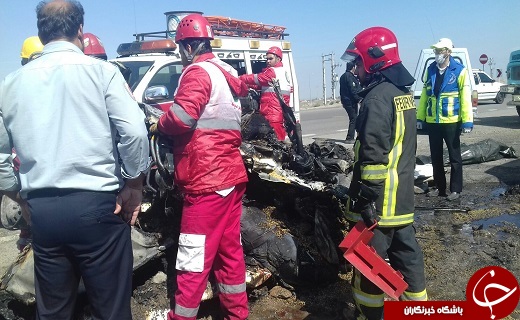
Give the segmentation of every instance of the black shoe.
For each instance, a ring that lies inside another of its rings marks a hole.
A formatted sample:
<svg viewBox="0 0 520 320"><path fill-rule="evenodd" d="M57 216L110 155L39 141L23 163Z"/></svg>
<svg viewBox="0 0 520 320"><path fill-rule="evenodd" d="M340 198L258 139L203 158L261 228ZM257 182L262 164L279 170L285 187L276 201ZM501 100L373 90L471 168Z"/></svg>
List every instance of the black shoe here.
<svg viewBox="0 0 520 320"><path fill-rule="evenodd" d="M447 196L447 200L450 201L454 201L460 198L460 193L456 192L452 192L451 194Z"/></svg>
<svg viewBox="0 0 520 320"><path fill-rule="evenodd" d="M347 138L345 141L346 144L353 144L355 143L355 139L351 138Z"/></svg>
<svg viewBox="0 0 520 320"><path fill-rule="evenodd" d="M428 197L446 197L448 196L445 191L434 190L429 192L425 195Z"/></svg>

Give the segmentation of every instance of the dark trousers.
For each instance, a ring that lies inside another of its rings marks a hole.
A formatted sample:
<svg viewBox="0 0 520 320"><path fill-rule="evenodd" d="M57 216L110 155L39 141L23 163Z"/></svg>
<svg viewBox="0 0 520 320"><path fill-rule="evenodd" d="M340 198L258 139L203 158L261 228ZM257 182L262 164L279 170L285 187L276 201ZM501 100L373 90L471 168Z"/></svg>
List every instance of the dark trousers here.
<svg viewBox="0 0 520 320"><path fill-rule="evenodd" d="M462 160L460 142L461 122L456 123L445 123L441 124L433 123L428 123L427 127L429 138L430 150L433 169L433 174L434 180L439 192L446 192L447 185L444 168L443 141L445 142L448 150L451 169L450 178L450 192L462 192L463 178Z"/></svg>
<svg viewBox="0 0 520 320"><path fill-rule="evenodd" d="M35 275L36 319L67 320L73 317L79 281L82 277L92 311L92 319L132 319L130 304L132 288L132 275L133 259L129 226L118 215L114 215L116 193L97 192L59 189L45 189L29 193L28 200L32 222Z"/></svg>
<svg viewBox="0 0 520 320"><path fill-rule="evenodd" d="M347 135L346 139L354 139L355 137L355 125L358 114L358 111L357 104L353 105L343 105L343 106L347 113L349 118L349 123Z"/></svg>
<svg viewBox="0 0 520 320"><path fill-rule="evenodd" d="M406 226L390 228L374 228L374 236L370 242L370 244L376 251L378 255L389 260L391 266L402 274L405 282L409 285L399 300L409 300L422 301L427 300L424 267L424 258L423 253L415 237L415 228L411 224ZM356 314L362 314L369 320L377 320L382 319L383 314L384 292L364 276L359 271L355 270L352 280L354 296L357 307ZM366 299L374 299L376 301L370 301Z"/></svg>

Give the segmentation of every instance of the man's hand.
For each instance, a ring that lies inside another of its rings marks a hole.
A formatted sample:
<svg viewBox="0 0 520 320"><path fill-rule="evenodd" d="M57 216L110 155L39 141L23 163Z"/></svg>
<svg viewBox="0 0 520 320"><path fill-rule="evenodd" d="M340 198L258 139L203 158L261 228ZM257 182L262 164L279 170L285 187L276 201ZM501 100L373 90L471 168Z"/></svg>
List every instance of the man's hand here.
<svg viewBox="0 0 520 320"><path fill-rule="evenodd" d="M116 206L114 214L120 214L123 220L131 225L134 225L141 208L142 195L143 189L143 182L144 176L142 173L141 176L135 179L130 179L126 181L125 185L122 189L117 196L116 202Z"/></svg>

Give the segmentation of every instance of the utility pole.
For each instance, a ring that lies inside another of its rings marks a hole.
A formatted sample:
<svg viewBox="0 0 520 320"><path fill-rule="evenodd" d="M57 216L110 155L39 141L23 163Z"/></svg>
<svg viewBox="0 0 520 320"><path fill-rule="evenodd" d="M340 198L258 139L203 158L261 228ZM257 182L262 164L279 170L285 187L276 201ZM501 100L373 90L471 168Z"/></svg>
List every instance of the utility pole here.
<svg viewBox="0 0 520 320"><path fill-rule="evenodd" d="M337 86L335 85L339 82L338 75L335 71L336 68L341 66L341 64L334 64L334 62L333 57L334 53L332 53L331 64L331 73L332 91L332 99L335 100L336 98L336 91L335 91Z"/></svg>
<svg viewBox="0 0 520 320"><path fill-rule="evenodd" d="M494 60L494 58L490 58L488 64L490 68L490 77L493 78L493 66L495 65Z"/></svg>
<svg viewBox="0 0 520 320"><path fill-rule="evenodd" d="M326 84L325 65L325 61L332 61L333 57L332 59L333 54L332 53L330 54L322 55L322 71L323 79L322 77L323 89L323 97L324 105L328 104L327 103L326 92ZM324 58L327 57L331 57L327 59Z"/></svg>

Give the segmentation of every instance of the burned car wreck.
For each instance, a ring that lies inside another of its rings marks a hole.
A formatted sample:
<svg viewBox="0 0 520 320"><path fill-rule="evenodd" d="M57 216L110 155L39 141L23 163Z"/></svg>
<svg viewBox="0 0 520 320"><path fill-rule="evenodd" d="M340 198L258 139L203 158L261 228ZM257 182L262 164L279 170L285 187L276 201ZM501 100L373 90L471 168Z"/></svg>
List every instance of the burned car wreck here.
<svg viewBox="0 0 520 320"><path fill-rule="evenodd" d="M341 200L345 199L353 160L353 152L342 145L329 140L318 140L306 146L292 136L291 142L278 141L272 129L265 118L257 112L257 101L250 96L243 104L242 128L243 142L240 149L249 177L246 194L243 200L242 237L247 267L247 283L249 290L259 287L269 279L277 284L290 289L300 286L324 285L335 280L343 260L338 245L345 235L348 223L344 220ZM152 167L147 176L140 216L131 233L134 256L134 277L150 265L167 274L168 297L175 291L175 260L182 208L182 197L173 184L173 156L170 151L168 138L158 135L150 135ZM35 303L32 248L28 245L1 278L0 288L25 305L31 305ZM148 105L142 105L150 124L157 120L161 111ZM209 282L203 300L214 298L216 291Z"/></svg>

